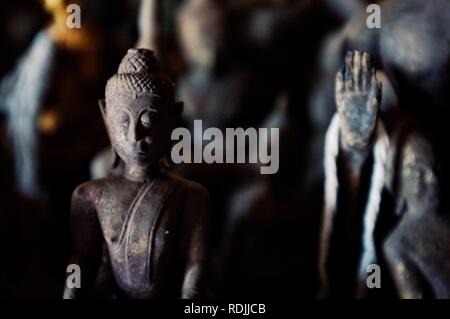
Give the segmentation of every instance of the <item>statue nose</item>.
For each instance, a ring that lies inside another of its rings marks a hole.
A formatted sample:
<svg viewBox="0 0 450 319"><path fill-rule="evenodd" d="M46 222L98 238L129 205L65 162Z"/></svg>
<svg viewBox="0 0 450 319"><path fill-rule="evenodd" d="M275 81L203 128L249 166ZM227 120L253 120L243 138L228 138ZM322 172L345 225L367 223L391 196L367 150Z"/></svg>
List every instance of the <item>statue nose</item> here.
<svg viewBox="0 0 450 319"><path fill-rule="evenodd" d="M147 140L139 140L137 143L137 145L138 151L143 152L147 152L149 150L150 146L150 144L145 141Z"/></svg>
<svg viewBox="0 0 450 319"><path fill-rule="evenodd" d="M139 124L138 124L131 130L130 135L130 140L134 142L140 143L151 144L152 140L152 135L149 129L146 128Z"/></svg>
<svg viewBox="0 0 450 319"><path fill-rule="evenodd" d="M144 139L146 135L147 134L145 129L140 122L137 122L134 127L131 131L131 136L130 136L132 141L136 142Z"/></svg>
<svg viewBox="0 0 450 319"><path fill-rule="evenodd" d="M145 111L141 116L136 122L132 133L134 134L133 139L134 141L138 141L142 139L146 139L147 137L151 136L150 127L151 129L151 123L152 121L149 113Z"/></svg>

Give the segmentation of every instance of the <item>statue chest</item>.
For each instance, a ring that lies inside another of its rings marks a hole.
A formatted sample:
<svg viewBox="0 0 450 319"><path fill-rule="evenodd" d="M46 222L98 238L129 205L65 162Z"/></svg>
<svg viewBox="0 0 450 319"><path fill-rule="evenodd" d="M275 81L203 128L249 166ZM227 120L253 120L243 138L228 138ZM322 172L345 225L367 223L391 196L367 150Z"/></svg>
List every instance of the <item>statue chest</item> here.
<svg viewBox="0 0 450 319"><path fill-rule="evenodd" d="M169 201L175 185L168 185L171 187L163 187L149 183L141 187L130 196L111 197L99 215L104 238L108 248L113 272L119 286L130 295L140 297L150 297L154 292L155 277L153 272L158 272L158 268L165 264L173 261L178 250L178 239L177 232L178 218L177 209Z"/></svg>

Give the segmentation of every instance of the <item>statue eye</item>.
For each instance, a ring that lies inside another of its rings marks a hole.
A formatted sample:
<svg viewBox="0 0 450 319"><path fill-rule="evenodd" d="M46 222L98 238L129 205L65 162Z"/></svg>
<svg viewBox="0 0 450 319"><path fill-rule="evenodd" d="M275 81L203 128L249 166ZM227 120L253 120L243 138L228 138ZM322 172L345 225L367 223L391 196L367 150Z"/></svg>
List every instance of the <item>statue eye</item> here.
<svg viewBox="0 0 450 319"><path fill-rule="evenodd" d="M122 128L126 129L128 127L129 123L130 119L129 121L129 116L127 114L123 114L122 116L121 114L120 120L119 122Z"/></svg>
<svg viewBox="0 0 450 319"><path fill-rule="evenodd" d="M148 128L149 127L151 126L151 116L149 112L146 112L142 114L141 118L141 122L143 126Z"/></svg>

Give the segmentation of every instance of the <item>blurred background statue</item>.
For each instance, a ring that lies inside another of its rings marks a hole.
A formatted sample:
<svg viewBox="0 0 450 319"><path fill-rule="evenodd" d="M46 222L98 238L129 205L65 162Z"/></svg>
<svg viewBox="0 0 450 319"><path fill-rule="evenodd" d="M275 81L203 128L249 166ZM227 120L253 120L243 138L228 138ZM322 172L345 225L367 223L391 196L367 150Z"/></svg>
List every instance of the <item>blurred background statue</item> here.
<svg viewBox="0 0 450 319"><path fill-rule="evenodd" d="M402 151L399 184L399 196L401 200L398 212L401 220L383 244L383 250L400 298L450 298L450 251L447 244L450 239L450 225L448 215L441 211L439 200L439 185L435 170L436 163L429 143L419 136L411 134Z"/></svg>
<svg viewBox="0 0 450 319"><path fill-rule="evenodd" d="M5 166L16 173L11 178L8 191L11 195L5 205L5 211L16 211L11 216L15 241L13 250L22 251L25 245L31 254L15 257L15 265L8 271L24 273L8 293L13 294L17 291L27 291L31 294L36 290L43 294L55 294L58 279L61 283L65 275L60 271L68 250L68 226L70 207L70 195L74 187L89 176L89 164L93 155L106 145L107 139L95 100L102 91L101 82L108 74L121 42L111 35L114 28L108 29L108 17L114 20L117 4L111 5L108 13L103 12L102 0L86 1L42 1L42 16L48 15L48 24L41 27L13 68L11 64L0 83L0 111L7 135L2 141L6 159ZM66 23L70 13L66 10L69 3L81 6L81 28L69 28ZM23 3L19 2L15 10L19 12Z"/></svg>
<svg viewBox="0 0 450 319"><path fill-rule="evenodd" d="M381 83L377 80L375 68L370 56L364 52L355 51L347 53L344 66L336 75L335 94L337 111L333 118L326 135L324 157L325 182L324 187L324 203L320 242L319 260L320 292L323 297L343 296L352 297L395 296L394 282L408 278L400 279L394 270L394 277L386 276L387 265L393 265L398 255L392 256L393 243L390 238L407 234L404 224L408 224L409 214L420 211L433 220L440 200L437 190L437 181L431 173L431 164L434 152L429 141L421 133L415 121L407 117L396 121L396 128L388 133L384 125L384 121L380 114L382 91ZM367 267L372 264L378 264L383 272L381 289L369 290L367 286ZM424 170L424 166L407 164L413 157L428 163L429 170ZM424 249L415 251L414 258L427 258L428 254ZM441 222L439 236L447 236L446 223ZM422 236L415 232L416 239L429 243L429 236ZM386 259L382 249L386 238L389 238L386 248L389 253ZM436 259L445 258L445 251L436 251ZM433 283L445 286L445 276ZM406 182L417 191L407 193ZM422 176L426 173L430 180L422 183ZM427 264L435 265L431 257ZM423 230L427 228L429 224L422 224ZM408 206L407 211L403 213L406 202Z"/></svg>

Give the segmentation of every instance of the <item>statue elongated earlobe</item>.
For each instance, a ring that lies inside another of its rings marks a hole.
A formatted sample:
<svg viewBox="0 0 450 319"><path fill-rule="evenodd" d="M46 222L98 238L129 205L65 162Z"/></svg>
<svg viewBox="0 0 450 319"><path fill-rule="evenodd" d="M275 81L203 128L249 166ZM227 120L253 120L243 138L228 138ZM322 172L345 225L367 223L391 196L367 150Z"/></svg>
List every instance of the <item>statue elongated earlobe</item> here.
<svg viewBox="0 0 450 319"><path fill-rule="evenodd" d="M98 102L101 114L104 121L108 136L110 136L109 137L111 141L111 137L110 135L108 126L106 118L106 103L104 99L99 99ZM117 153L111 145L112 152L113 154L112 169L114 169L118 167L121 161L121 159Z"/></svg>
<svg viewBox="0 0 450 319"><path fill-rule="evenodd" d="M99 107L102 115L102 117L105 122L106 125L106 104L105 99L99 99L98 102Z"/></svg>

